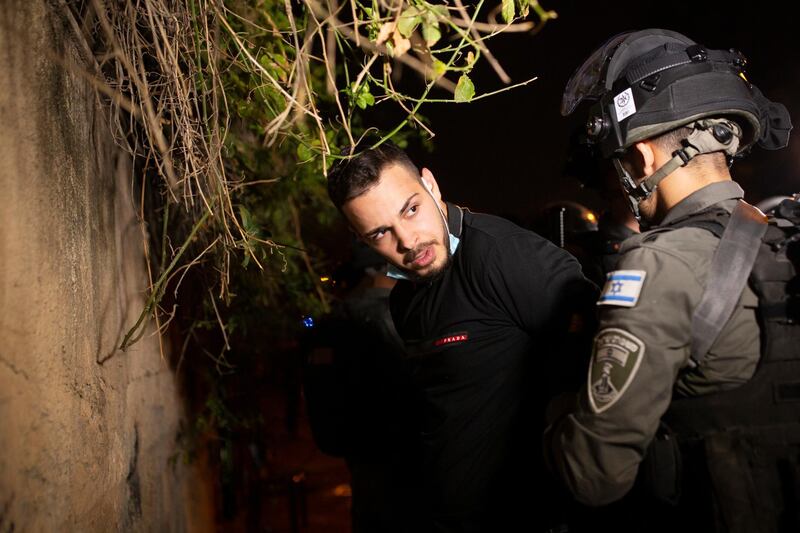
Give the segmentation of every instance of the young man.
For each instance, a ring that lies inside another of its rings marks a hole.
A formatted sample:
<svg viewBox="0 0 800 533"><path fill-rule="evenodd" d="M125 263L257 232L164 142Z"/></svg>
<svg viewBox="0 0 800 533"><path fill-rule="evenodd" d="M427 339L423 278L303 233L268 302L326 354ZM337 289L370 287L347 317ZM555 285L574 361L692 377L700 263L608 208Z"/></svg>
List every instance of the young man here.
<svg viewBox="0 0 800 533"><path fill-rule="evenodd" d="M422 466L427 503L419 531L506 531L546 529L551 504L539 494L545 476L539 451L544 404L571 361L566 330L579 324L572 315L593 302L594 288L583 276L576 260L544 239L505 220L489 215L475 214L443 201L437 182L427 168L420 173L404 152L389 144L366 151L335 169L329 177L329 195L355 233L388 261L391 275L401 279L391 294L391 311L398 332L403 339L415 384L425 399L420 434L423 451Z"/></svg>
<svg viewBox="0 0 800 533"><path fill-rule="evenodd" d="M743 190L732 181L727 162L757 143L772 150L786 145L791 127L786 109L767 100L743 75L744 58L735 51L708 50L682 35L667 30L647 30L616 36L592 56L568 83L561 112L570 113L583 98L600 100L591 110L586 132L606 157L612 159L635 214L649 231L624 241L616 272L611 272L599 301L600 317L588 378L572 411L554 421L544 436L551 466L580 502L601 506L621 499L636 484L630 498L639 499L635 506L617 507L607 523L592 521L587 526L601 529L613 526L616 531L797 531L799 416L782 405L772 391L800 379L798 348L762 360L759 320L781 320L778 309L758 315L759 299L746 282L759 251L767 223L763 214L742 201Z"/></svg>

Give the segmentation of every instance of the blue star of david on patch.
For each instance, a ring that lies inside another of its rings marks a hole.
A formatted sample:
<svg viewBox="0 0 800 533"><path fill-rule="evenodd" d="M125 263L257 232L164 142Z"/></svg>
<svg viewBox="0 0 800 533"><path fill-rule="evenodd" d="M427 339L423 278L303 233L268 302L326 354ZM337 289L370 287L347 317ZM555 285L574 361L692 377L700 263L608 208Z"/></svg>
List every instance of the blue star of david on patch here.
<svg viewBox="0 0 800 533"><path fill-rule="evenodd" d="M636 270L620 270L611 272L607 276L607 280L601 295L597 303L599 305L609 305L627 307L634 307L638 301L646 275L646 271Z"/></svg>

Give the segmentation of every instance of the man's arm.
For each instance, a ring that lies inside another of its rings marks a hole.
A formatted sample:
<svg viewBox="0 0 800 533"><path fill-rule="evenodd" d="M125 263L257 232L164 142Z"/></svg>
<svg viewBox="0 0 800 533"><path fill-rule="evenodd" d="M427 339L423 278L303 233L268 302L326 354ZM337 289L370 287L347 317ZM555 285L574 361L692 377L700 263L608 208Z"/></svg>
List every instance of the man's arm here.
<svg viewBox="0 0 800 533"><path fill-rule="evenodd" d="M486 279L499 303L520 328L528 332L535 338L552 327L568 328L574 311L584 312L593 306L598 287L584 277L579 263L572 255L532 232L521 232L507 237L497 242L487 261Z"/></svg>
<svg viewBox="0 0 800 533"><path fill-rule="evenodd" d="M491 254L485 274L496 299L519 328L527 332L537 345L537 365L542 376L547 376L539 382L546 388L540 391L544 399L569 391L574 393L585 374L592 335L596 328L596 304L598 288L583 275L580 264L573 256L534 233L522 232L505 238L497 243L497 251Z"/></svg>
<svg viewBox="0 0 800 533"><path fill-rule="evenodd" d="M635 481L639 465L671 400L673 385L681 368L686 364L689 355L691 314L703 289L690 265L668 250L654 246L632 249L621 258L613 285L604 290L601 300L610 304L600 306L600 326L594 342L588 378L579 393L577 405L573 413L559 420L545 431L545 446L551 466L579 501L591 505L603 505L619 499L629 491Z"/></svg>

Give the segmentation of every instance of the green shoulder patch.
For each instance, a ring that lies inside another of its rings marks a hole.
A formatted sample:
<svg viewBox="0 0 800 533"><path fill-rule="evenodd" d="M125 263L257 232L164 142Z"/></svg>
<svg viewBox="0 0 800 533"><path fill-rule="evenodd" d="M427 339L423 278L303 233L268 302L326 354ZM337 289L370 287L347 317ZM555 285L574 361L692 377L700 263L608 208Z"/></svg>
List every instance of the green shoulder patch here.
<svg viewBox="0 0 800 533"><path fill-rule="evenodd" d="M588 377L588 395L592 410L596 413L600 413L610 408L624 393L632 381L639 367L645 351L645 344L635 336L623 330L615 328L607 328L600 331L595 337L593 354Z"/></svg>

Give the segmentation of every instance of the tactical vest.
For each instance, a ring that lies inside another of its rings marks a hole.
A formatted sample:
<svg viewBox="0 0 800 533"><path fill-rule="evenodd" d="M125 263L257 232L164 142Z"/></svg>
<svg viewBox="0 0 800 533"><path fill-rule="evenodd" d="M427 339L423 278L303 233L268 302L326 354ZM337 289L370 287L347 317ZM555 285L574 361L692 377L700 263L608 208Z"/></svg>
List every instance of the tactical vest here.
<svg viewBox="0 0 800 533"><path fill-rule="evenodd" d="M786 199L770 218L747 283L759 299L757 315L761 334L761 356L754 374L748 382L731 390L695 397L674 399L662 420L661 427L642 464L637 484L669 508L675 523L689 523L696 531L800 532L800 275L800 202ZM702 227L721 238L731 214L719 208L711 208L660 230L666 231L682 227Z"/></svg>

